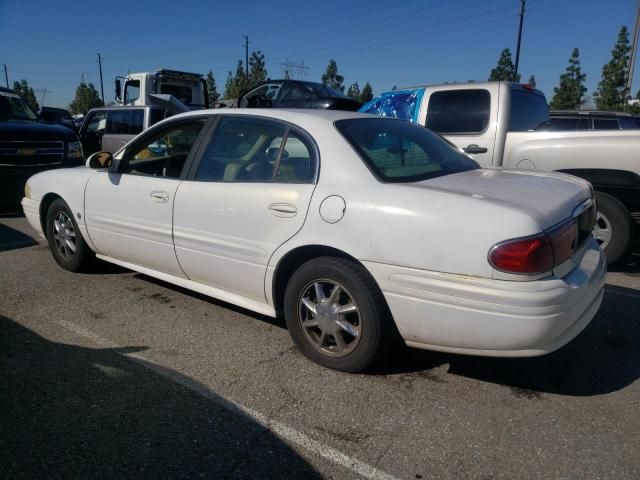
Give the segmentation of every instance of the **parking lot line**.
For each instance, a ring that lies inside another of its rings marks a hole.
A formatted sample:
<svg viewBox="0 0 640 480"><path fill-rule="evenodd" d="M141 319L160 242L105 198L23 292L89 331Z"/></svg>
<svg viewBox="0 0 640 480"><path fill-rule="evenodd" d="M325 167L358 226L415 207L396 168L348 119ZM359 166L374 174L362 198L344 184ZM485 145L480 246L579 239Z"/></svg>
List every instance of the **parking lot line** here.
<svg viewBox="0 0 640 480"><path fill-rule="evenodd" d="M119 353L122 355L135 361L142 366L157 373L207 399L216 403L222 407L248 417L286 442L296 445L308 451L347 469L365 478L375 480L397 480L394 476L387 474L376 467L363 462L312 438L305 434L293 428L269 418L259 412L212 392L206 387L186 377L165 368L151 359L139 353ZM98 335L83 327L65 320L57 320L54 322L76 335L85 338L101 348L117 349L122 347Z"/></svg>

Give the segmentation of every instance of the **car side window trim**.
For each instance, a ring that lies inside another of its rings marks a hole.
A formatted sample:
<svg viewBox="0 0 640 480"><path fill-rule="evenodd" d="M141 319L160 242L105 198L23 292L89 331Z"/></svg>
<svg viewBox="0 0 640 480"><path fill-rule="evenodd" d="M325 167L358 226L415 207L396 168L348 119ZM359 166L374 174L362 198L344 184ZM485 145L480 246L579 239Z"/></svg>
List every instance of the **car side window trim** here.
<svg viewBox="0 0 640 480"><path fill-rule="evenodd" d="M121 159L115 161L109 173L126 174L130 174L123 171L124 167L128 165L128 152L134 151L162 131L174 129L179 126L191 124L197 121L204 121L203 127L199 133L186 159L183 167L179 176L175 177L165 177L169 180L184 180L190 170L191 165L205 138L209 130L214 119L212 115L200 115L192 117L183 118L157 126L154 126L149 129L138 139L135 142L128 146ZM140 176L145 176L147 175L134 174Z"/></svg>
<svg viewBox="0 0 640 480"><path fill-rule="evenodd" d="M318 180L320 172L321 164L319 149L316 142L308 132L296 125L281 119L277 119L258 115L248 115L226 114L216 114L204 137L200 139L196 153L184 178L186 181L205 182L202 180L197 180L196 175L206 149L220 123L223 118L236 118L260 120L264 121L266 120L281 125L285 130L278 157L278 163L290 132L291 130L302 137L308 142L310 149L311 159L314 163L315 169L312 180L308 181L280 181L273 179L268 182L253 182L247 181L225 182L238 184L257 183L292 184L316 184ZM224 183L215 181L207 180L206 183Z"/></svg>

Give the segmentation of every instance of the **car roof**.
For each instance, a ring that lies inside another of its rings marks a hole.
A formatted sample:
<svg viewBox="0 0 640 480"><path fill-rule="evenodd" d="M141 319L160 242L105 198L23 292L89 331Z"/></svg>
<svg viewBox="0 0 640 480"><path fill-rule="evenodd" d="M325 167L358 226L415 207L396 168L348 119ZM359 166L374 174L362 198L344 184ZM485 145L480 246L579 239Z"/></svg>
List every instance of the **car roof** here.
<svg viewBox="0 0 640 480"><path fill-rule="evenodd" d="M226 109L217 109L197 110L172 116L170 119L183 118L205 114L214 115L240 115L257 116L292 122L293 123L311 123L315 122L326 123L332 123L339 120L362 118L387 118L376 115L350 111L315 109L296 109L252 108L230 108Z"/></svg>

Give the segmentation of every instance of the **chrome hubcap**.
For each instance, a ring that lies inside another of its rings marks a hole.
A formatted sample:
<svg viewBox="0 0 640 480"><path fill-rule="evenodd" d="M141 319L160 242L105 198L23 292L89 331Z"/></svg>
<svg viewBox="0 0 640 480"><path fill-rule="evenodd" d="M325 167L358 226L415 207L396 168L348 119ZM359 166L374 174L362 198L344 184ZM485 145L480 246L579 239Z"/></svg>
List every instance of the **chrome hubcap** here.
<svg viewBox="0 0 640 480"><path fill-rule="evenodd" d="M323 279L309 283L303 290L298 303L298 317L306 337L313 347L323 354L336 357L344 356L352 352L359 343L362 332L362 325L359 310L350 293L340 284L331 280Z"/></svg>
<svg viewBox="0 0 640 480"><path fill-rule="evenodd" d="M612 227L610 221L602 213L598 211L593 231L593 235L596 240L602 249L606 248L610 242L612 237Z"/></svg>
<svg viewBox="0 0 640 480"><path fill-rule="evenodd" d="M71 258L74 254L76 250L76 233L72 221L64 210L56 213L53 224L53 237L55 245L59 253L65 258Z"/></svg>

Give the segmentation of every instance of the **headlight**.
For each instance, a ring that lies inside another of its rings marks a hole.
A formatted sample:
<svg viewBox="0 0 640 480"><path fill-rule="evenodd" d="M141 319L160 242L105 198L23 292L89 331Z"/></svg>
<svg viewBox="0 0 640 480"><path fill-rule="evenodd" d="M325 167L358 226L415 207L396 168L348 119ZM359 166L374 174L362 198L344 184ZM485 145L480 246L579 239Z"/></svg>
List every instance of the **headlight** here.
<svg viewBox="0 0 640 480"><path fill-rule="evenodd" d="M27 182L25 185L24 192L24 194L26 198L31 198L31 191Z"/></svg>
<svg viewBox="0 0 640 480"><path fill-rule="evenodd" d="M79 159L83 158L83 154L81 144L80 142L69 142L68 145L67 157L70 158L75 159Z"/></svg>

